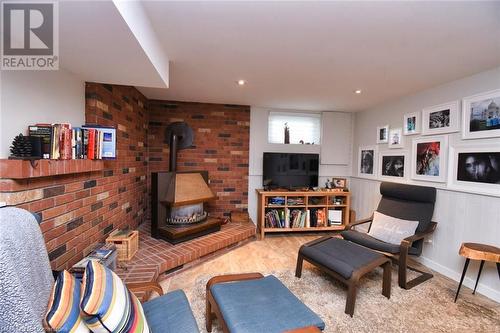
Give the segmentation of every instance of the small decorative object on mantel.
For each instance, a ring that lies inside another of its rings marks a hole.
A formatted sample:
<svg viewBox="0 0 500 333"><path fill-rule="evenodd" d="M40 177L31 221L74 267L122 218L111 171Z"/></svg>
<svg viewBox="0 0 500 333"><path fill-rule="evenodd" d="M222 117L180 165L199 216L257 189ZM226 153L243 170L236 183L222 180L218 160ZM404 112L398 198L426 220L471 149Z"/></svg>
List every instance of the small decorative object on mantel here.
<svg viewBox="0 0 500 333"><path fill-rule="evenodd" d="M21 133L15 137L10 148L11 155L8 159L32 159L31 154L32 156L32 146L29 137L25 136Z"/></svg>
<svg viewBox="0 0 500 333"><path fill-rule="evenodd" d="M284 143L286 144L290 144L290 129L287 122L285 122L284 127Z"/></svg>

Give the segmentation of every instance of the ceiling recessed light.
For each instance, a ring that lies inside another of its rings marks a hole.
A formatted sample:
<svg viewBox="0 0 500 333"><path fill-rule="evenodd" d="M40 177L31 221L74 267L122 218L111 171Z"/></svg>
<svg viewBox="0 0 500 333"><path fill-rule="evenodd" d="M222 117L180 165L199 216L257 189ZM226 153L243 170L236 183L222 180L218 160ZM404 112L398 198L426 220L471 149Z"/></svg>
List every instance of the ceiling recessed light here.
<svg viewBox="0 0 500 333"><path fill-rule="evenodd" d="M356 90L353 92L356 94L361 94L362 92L362 90L358 90L360 89Z"/></svg>
<svg viewBox="0 0 500 333"><path fill-rule="evenodd" d="M241 79L237 81L237 84L240 86L242 86L246 84L247 82L245 80Z"/></svg>

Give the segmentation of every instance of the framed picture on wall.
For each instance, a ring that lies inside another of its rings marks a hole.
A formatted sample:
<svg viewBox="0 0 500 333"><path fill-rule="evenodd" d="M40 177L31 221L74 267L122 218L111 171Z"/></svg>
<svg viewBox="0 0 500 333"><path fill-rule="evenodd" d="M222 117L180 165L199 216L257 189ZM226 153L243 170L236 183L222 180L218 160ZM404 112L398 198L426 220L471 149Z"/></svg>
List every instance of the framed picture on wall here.
<svg viewBox="0 0 500 333"><path fill-rule="evenodd" d="M448 187L454 189L464 191L496 196L500 196L500 145L496 144L485 144L487 145L469 146L454 146L450 147L450 164L448 170L450 176L448 180Z"/></svg>
<svg viewBox="0 0 500 333"><path fill-rule="evenodd" d="M462 135L463 139L474 139L483 138L500 137L500 89L464 98L462 104L462 114L463 118L462 131Z"/></svg>
<svg viewBox="0 0 500 333"><path fill-rule="evenodd" d="M359 148L358 167L358 176L366 178L377 178L377 170L378 146L363 146Z"/></svg>
<svg viewBox="0 0 500 333"><path fill-rule="evenodd" d="M380 178L385 179L389 179L393 181L397 181L398 179L403 180L406 178L406 173L407 153L404 151L391 152L391 151L379 152L379 171L378 171Z"/></svg>
<svg viewBox="0 0 500 333"><path fill-rule="evenodd" d="M417 180L440 182L446 182L446 177L447 171L446 166L446 162L448 158L447 150L448 146L448 141L447 136L431 136L427 137L421 137L413 140L412 145L412 171L411 178Z"/></svg>
<svg viewBox="0 0 500 333"><path fill-rule="evenodd" d="M415 112L413 113L409 113L404 115L403 124L403 131L404 135L411 135L420 133L421 124L420 123L421 121L419 112Z"/></svg>
<svg viewBox="0 0 500 333"><path fill-rule="evenodd" d="M388 143L389 127L389 125L384 125L386 126L381 126L377 127L377 136L376 143L379 144L384 143Z"/></svg>
<svg viewBox="0 0 500 333"><path fill-rule="evenodd" d="M403 148L404 146L403 137L401 128L396 128L392 129L392 127L389 131L389 138L388 147L392 149L395 148Z"/></svg>
<svg viewBox="0 0 500 333"><path fill-rule="evenodd" d="M430 135L450 133L459 131L459 124L460 120L459 115L459 101L453 101L423 109L422 114L422 135Z"/></svg>

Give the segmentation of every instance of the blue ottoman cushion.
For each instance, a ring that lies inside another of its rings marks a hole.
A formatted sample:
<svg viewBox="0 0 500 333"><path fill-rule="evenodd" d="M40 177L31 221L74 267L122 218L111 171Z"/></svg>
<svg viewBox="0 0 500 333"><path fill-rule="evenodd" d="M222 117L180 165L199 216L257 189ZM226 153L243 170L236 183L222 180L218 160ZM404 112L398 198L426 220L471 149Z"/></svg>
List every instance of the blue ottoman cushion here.
<svg viewBox="0 0 500 333"><path fill-rule="evenodd" d="M153 299L142 304L143 308L149 327L153 333L177 333L181 332L186 333L199 333L198 327L185 294L182 290L177 290Z"/></svg>
<svg viewBox="0 0 500 333"><path fill-rule="evenodd" d="M246 333L253 332L280 333L284 331L307 326L316 326L322 330L325 326L324 322L292 293L275 276L271 275L260 279L216 284L211 287L212 294L231 333Z"/></svg>

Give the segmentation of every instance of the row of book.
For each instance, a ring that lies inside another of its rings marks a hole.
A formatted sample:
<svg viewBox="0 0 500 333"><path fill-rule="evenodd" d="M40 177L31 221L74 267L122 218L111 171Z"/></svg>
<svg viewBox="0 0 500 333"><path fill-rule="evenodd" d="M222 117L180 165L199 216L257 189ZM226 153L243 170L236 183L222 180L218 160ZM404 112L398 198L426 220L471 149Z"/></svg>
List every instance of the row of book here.
<svg viewBox="0 0 500 333"><path fill-rule="evenodd" d="M265 217L265 228L299 228L322 227L337 225L342 225L342 210L328 210L328 217L326 208L312 208L303 210L297 209L290 210L288 209L272 209L266 212Z"/></svg>
<svg viewBox="0 0 500 333"><path fill-rule="evenodd" d="M76 159L112 159L116 158L116 129L112 127L107 127L95 125L85 125L81 127L73 127L69 124L64 123L60 124L39 124L28 126L28 133L32 147L32 156L44 159L59 159L63 160Z"/></svg>

